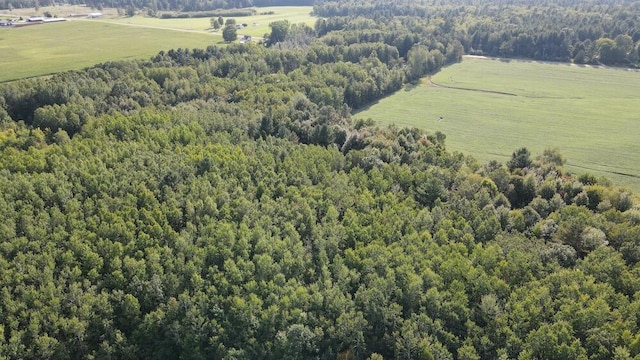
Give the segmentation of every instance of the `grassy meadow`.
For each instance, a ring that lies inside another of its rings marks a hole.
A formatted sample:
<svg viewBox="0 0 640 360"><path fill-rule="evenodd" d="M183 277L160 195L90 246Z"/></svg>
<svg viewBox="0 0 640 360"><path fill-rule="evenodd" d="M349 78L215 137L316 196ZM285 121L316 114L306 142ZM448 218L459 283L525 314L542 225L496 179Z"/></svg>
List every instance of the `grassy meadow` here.
<svg viewBox="0 0 640 360"><path fill-rule="evenodd" d="M357 113L355 118L370 118L379 123L422 128L432 132L441 131L447 136L447 149L472 155L483 163L493 159L506 163L515 149L525 146L536 156L546 148L558 148L568 161L566 168L573 173L587 172L610 178L614 184L640 191L640 162L637 157L640 153L640 72L622 69L608 69L529 61L479 59L467 57L460 63L447 67L432 77L433 83L458 89L433 86L427 81L400 91Z"/></svg>
<svg viewBox="0 0 640 360"><path fill-rule="evenodd" d="M224 19L231 18L235 19L238 24L246 23L249 26L244 29L238 30L238 35L246 35L258 37L262 37L266 34L270 33L269 23L280 20L287 20L292 24L299 24L303 23L313 27L317 18L310 15L313 9L311 6L284 6L280 7L269 7L257 8L258 15L242 17L223 17ZM210 28L210 18L163 19L138 15L131 17L116 17L102 19L106 21L122 24L148 26L162 28L196 31L209 32L213 32L222 35L222 29L215 32ZM272 14L259 15L261 13L268 13L272 11Z"/></svg>
<svg viewBox="0 0 640 360"><path fill-rule="evenodd" d="M162 29L133 27L101 22L77 21L71 21L0 30L0 53L4 54L0 59L0 82L55 73L67 70L84 68L101 62L131 58L148 58L163 50L175 48L203 48L221 41L221 36L215 35L173 31Z"/></svg>
<svg viewBox="0 0 640 360"><path fill-rule="evenodd" d="M102 62L133 58L148 58L163 50L178 48L205 48L210 45L223 44L221 30L216 32L210 30L210 18L176 19L162 19L139 16L127 17L117 16L115 9L108 9L103 12L105 16L98 19L74 18L64 22L44 24L17 28L13 27L0 29L0 76L0 82L51 74L63 71L82 68ZM293 23L305 23L313 26L315 18L310 15L312 7L270 7L257 9L259 13L274 12L269 15L259 15L235 18L238 23L248 23L249 27L238 31L238 35L262 36L270 31L268 24L273 21L286 19ZM87 13L96 11L85 7L47 7L36 10L23 9L19 12L14 10L11 16L20 16L41 15L45 10L61 17L79 13ZM5 12L0 17L7 17Z"/></svg>

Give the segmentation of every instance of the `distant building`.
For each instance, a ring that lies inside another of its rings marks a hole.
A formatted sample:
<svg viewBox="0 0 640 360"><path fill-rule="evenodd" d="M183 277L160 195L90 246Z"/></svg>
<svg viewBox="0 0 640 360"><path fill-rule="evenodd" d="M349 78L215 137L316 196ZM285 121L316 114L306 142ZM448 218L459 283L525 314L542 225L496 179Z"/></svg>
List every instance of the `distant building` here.
<svg viewBox="0 0 640 360"><path fill-rule="evenodd" d="M27 22L42 22L46 19L43 17L29 17L28 19L27 17Z"/></svg>
<svg viewBox="0 0 640 360"><path fill-rule="evenodd" d="M99 18L103 16L104 15L100 12L96 12L94 13L90 13L86 16L89 18Z"/></svg>
<svg viewBox="0 0 640 360"><path fill-rule="evenodd" d="M60 22L65 21L68 19L64 18L48 18L43 21L45 23Z"/></svg>

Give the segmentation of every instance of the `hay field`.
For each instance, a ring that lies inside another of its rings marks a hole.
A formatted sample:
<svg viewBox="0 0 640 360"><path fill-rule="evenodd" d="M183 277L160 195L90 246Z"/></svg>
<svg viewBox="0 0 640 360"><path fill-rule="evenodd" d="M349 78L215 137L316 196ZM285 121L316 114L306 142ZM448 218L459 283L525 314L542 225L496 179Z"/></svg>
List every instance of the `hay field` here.
<svg viewBox="0 0 640 360"><path fill-rule="evenodd" d="M540 154L544 148L558 148L568 160L567 169L576 173L587 172L610 178L616 184L640 191L640 106L640 72L633 70L583 67L566 64L528 61L484 59L467 57L460 63L449 66L417 86L408 87L376 103L356 114L356 118L370 118L379 123L422 128L432 132L440 131L446 134L447 149L472 155L483 163L492 159L506 162L515 149L525 146L534 154Z"/></svg>
<svg viewBox="0 0 640 360"><path fill-rule="evenodd" d="M175 48L205 48L221 41L221 36L202 33L193 33L161 29L124 26L102 22L74 21L36 25L20 28L0 29L0 51L3 55L0 59L0 82L45 75L75 69L79 69L103 62L117 60L135 58L148 58L163 50Z"/></svg>
<svg viewBox="0 0 640 360"><path fill-rule="evenodd" d="M238 35L249 35L255 37L262 37L266 34L270 33L269 23L280 20L287 20L292 24L299 24L303 23L313 27L317 18L311 15L312 10L312 6L283 6L279 7L270 7L256 8L258 14L253 16L239 17L223 17L223 19L231 18L235 19L238 24L246 23L248 26L244 29L238 30ZM192 31L211 32L217 33L221 35L222 30L215 31L210 28L210 18L163 19L139 15L131 17L107 17L102 20L120 24L148 26L160 28L188 30Z"/></svg>
<svg viewBox="0 0 640 360"><path fill-rule="evenodd" d="M159 19L138 15L131 17L120 16L115 9L104 9L102 18L90 19L85 17L71 18L64 22L35 25L24 27L10 27L0 29L0 51L3 55L0 59L0 82L45 75L73 69L79 69L103 62L133 58L148 58L163 50L179 48L205 48L211 45L223 45L222 32L210 29L210 18L174 19ZM235 18L238 23L248 23L248 28L238 31L239 36L246 35L261 37L270 31L269 22L286 19L292 23L303 23L313 26L316 18L311 15L312 7L306 7L276 7L258 8L258 13L272 13L267 15L259 15ZM87 7L71 6L67 7L45 7L37 9L12 10L11 16L22 16L41 15L47 11L59 17L98 11ZM0 17L7 17L5 11Z"/></svg>

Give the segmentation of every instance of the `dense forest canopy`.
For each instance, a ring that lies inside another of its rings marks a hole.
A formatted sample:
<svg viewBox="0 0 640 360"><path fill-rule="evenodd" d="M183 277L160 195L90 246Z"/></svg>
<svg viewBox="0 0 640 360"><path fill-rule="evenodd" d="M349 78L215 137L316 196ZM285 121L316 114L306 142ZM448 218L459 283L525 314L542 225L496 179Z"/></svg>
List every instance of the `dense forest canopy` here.
<svg viewBox="0 0 640 360"><path fill-rule="evenodd" d="M318 3L315 11L324 17L312 28L285 23L273 24L267 47L251 44L165 51L146 61L113 62L49 77L0 84L0 312L0 359L138 359L142 358L229 359L631 359L640 357L640 208L631 194L587 173L576 177L563 170L564 158L556 149L533 155L525 148L515 150L510 162L478 164L474 159L446 151L446 134L351 121L350 112L460 58L470 45L463 29L476 23L449 22L441 14L460 8L478 9L471 18L484 18L491 5L446 3L433 16L417 17L429 3L415 3L415 14L365 10L370 2ZM604 2L557 2L542 6L602 7ZM610 5L622 13L633 9L633 3ZM522 2L494 3L496 7L523 7ZM497 16L487 32L504 26ZM512 29L537 28L524 22ZM398 9L409 9L408 3L396 2ZM334 17L321 7L338 9ZM593 37L617 35L595 31Z"/></svg>
<svg viewBox="0 0 640 360"><path fill-rule="evenodd" d="M634 1L518 1L412 1L319 1L314 4L314 11L318 16L333 17L369 17L374 18L401 17L405 23L414 22L410 25L419 31L427 27L431 33L443 34L462 43L466 52L470 54L558 61L573 61L580 64L597 64L638 66L640 43L640 1Z"/></svg>

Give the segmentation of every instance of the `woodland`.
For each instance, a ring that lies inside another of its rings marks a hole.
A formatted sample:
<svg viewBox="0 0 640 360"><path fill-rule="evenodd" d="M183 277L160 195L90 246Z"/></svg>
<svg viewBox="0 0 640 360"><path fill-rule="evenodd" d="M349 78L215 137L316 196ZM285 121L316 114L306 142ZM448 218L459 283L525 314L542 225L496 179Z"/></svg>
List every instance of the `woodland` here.
<svg viewBox="0 0 640 360"><path fill-rule="evenodd" d="M565 62L571 61L577 64L598 64L638 68L640 60L640 2L636 0L591 0L587 1L569 0L554 1L510 0L491 1L483 0L415 0L337 1L323 0L188 0L91 0L82 3L94 8L112 7L121 9L122 13L133 14L138 10L160 17L186 17L217 16L221 14L250 15L254 13L243 8L266 6L299 5L313 5L313 14L322 19L316 26L315 36L323 36L339 30L342 43L385 43L396 47L403 58L412 45L419 43L444 52L444 46L461 44L466 54ZM56 4L54 0L0 0L0 9L27 8ZM367 21L381 21L387 24L371 25ZM343 37L345 30L350 30L350 35ZM407 38L399 39L398 34L404 34ZM347 24L355 19L356 24ZM176 14L167 11L181 12Z"/></svg>
<svg viewBox="0 0 640 360"><path fill-rule="evenodd" d="M637 64L638 39L638 2L469 2L434 3L407 1L374 1L317 2L313 11L321 17L313 28L281 22L272 24L267 46L249 43L163 51L150 59L104 63L82 70L0 84L0 359L640 359L640 208L634 195L590 174L571 174L562 169L566 159L555 148L533 155L525 148L515 149L509 162L481 164L470 157L446 151L446 134L351 120L351 112L413 82L470 52L574 61L581 49L589 62L604 62L613 50L617 64Z"/></svg>

